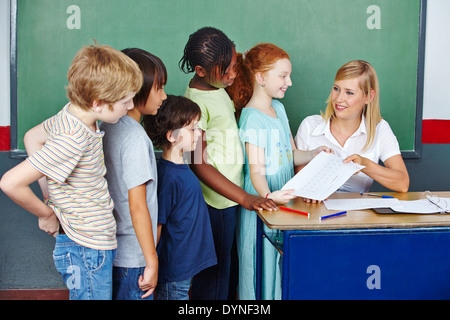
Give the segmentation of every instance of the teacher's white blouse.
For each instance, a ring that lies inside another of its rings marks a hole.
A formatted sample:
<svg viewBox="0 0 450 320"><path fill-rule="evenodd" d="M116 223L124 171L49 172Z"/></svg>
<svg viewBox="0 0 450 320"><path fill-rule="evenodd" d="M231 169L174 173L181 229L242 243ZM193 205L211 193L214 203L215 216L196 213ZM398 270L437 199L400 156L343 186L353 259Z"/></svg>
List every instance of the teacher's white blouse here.
<svg viewBox="0 0 450 320"><path fill-rule="evenodd" d="M344 159L351 155L356 154L369 159L376 163L380 161L385 161L391 157L400 154L399 144L392 130L387 122L382 119L376 128L376 133L371 147L363 153L362 150L366 142L367 134L364 115L358 130L345 142L344 147L340 145L331 133L330 128L330 120L326 121L319 115L315 115L307 117L303 120L298 129L295 139L295 143L298 149L307 151L312 150L320 146L327 146L334 150L335 154ZM374 180L361 172L353 176L336 191L338 192L368 192Z"/></svg>

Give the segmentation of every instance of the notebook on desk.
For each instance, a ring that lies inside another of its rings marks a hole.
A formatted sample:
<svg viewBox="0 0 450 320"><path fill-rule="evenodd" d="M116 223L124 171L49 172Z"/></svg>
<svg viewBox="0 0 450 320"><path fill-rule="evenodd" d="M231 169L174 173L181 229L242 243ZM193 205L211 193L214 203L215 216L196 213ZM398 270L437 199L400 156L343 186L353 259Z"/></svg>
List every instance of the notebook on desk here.
<svg viewBox="0 0 450 320"><path fill-rule="evenodd" d="M427 214L450 213L450 198L445 198L436 196L429 192L424 192L422 199L416 200L404 200L402 201L395 198L387 199L371 199L367 198L349 199L330 199L323 201L328 210L357 210L372 209L381 214L395 214L399 213L408 214Z"/></svg>
<svg viewBox="0 0 450 320"><path fill-rule="evenodd" d="M394 206L382 208L373 208L377 213L384 214L437 214L450 213L450 198L443 198L430 194L425 194L423 198L419 200L407 201L399 201L399 206Z"/></svg>
<svg viewBox="0 0 450 320"><path fill-rule="evenodd" d="M411 212L407 212L395 211L393 209L389 208L373 208L373 209L376 213L383 214L411 214Z"/></svg>
<svg viewBox="0 0 450 320"><path fill-rule="evenodd" d="M441 212L431 212L433 213L427 212L405 212L400 210L398 211L394 211L393 209L389 208L373 208L374 211L379 214L445 214ZM446 212L444 213L449 214L450 212Z"/></svg>

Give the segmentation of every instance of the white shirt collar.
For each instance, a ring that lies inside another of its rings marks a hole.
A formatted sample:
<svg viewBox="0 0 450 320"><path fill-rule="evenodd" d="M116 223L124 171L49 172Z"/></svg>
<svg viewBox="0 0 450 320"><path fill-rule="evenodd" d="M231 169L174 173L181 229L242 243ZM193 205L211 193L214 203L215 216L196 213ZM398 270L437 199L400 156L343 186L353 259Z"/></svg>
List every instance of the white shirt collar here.
<svg viewBox="0 0 450 320"><path fill-rule="evenodd" d="M323 135L328 138L332 137L331 131L330 128L330 119L326 120L328 121L323 121L316 127L312 133L312 136L319 136ZM359 128L353 133L351 137L358 136L356 135L363 134L367 134L367 132L365 122L365 117L363 114L362 116Z"/></svg>

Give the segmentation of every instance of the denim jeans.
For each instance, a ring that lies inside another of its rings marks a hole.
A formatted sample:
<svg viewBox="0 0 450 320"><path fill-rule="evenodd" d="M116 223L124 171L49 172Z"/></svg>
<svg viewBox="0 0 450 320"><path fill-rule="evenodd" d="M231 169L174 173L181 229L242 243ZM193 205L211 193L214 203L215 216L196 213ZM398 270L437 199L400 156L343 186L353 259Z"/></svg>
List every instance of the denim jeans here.
<svg viewBox="0 0 450 320"><path fill-rule="evenodd" d="M158 283L157 288L156 286L154 297L155 295L155 300L189 300L189 291L191 279L178 281L170 282L163 282Z"/></svg>
<svg viewBox="0 0 450 320"><path fill-rule="evenodd" d="M203 270L192 278L191 298L194 300L227 300L228 298L232 250L233 242L235 235L237 212L238 206L234 206L226 209L217 209L208 205L208 208L211 224L218 264Z"/></svg>
<svg viewBox="0 0 450 320"><path fill-rule="evenodd" d="M143 299L141 298L146 292L141 290L139 287L138 282L140 275L143 275L145 267L133 268L117 267L113 267L113 300L153 300L153 294Z"/></svg>
<svg viewBox="0 0 450 320"><path fill-rule="evenodd" d="M61 234L56 236L56 243L53 255L56 269L61 275L70 292L70 300L111 300L112 296L112 264L116 250L97 250L82 246L73 241L64 234Z"/></svg>

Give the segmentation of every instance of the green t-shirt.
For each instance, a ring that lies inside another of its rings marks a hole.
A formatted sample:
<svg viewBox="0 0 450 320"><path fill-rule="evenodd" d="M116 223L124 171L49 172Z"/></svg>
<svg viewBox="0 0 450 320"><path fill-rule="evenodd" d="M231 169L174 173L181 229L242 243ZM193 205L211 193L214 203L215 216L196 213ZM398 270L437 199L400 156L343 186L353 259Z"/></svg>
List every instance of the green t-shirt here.
<svg viewBox="0 0 450 320"><path fill-rule="evenodd" d="M243 166L244 162L242 146L239 137L239 131L234 114L235 111L233 103L224 89L205 91L187 87L185 96L198 104L202 113L198 126L206 133L208 163L215 167L218 171L231 181L242 188L243 186ZM201 183L203 193L205 200L209 205L218 209L227 208L238 204L217 193L202 183Z"/></svg>

